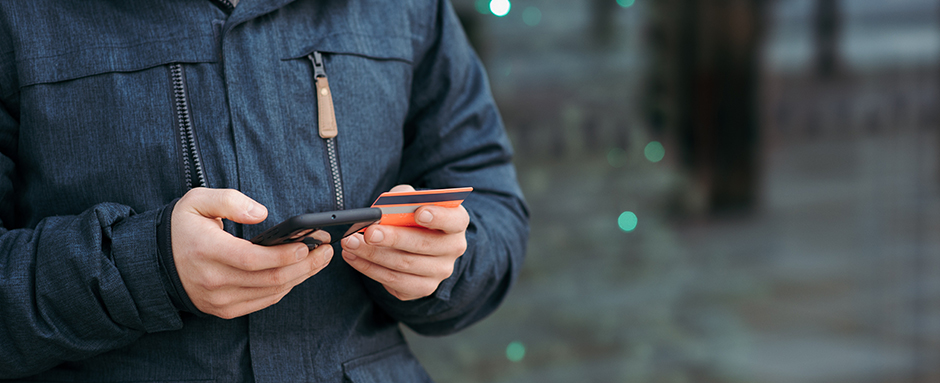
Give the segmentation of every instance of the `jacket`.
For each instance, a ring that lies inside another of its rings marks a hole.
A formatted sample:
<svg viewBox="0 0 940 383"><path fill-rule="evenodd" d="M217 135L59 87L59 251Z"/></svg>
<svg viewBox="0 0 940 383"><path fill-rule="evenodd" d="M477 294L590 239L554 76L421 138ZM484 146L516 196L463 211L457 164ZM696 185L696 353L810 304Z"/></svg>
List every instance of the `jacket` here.
<svg viewBox="0 0 940 383"><path fill-rule="evenodd" d="M402 323L425 335L451 334L483 318L496 308L519 273L528 233L528 214L511 162L512 153L482 68L447 1L321 0L247 0L234 9L209 1L0 1L0 372L0 380L75 382L235 382L410 382L430 380L407 347L398 326ZM227 232L248 239L280 221L296 214L369 206L379 194L402 182L420 188L475 187L464 204L470 215L467 250L434 295L411 302L400 301L344 263L337 244L331 265L295 288L279 304L229 321L199 313L182 290L164 229L174 201L192 187L235 188L269 208L266 222L256 225L224 224ZM313 53L318 51L333 97L338 135L330 140L319 137Z"/></svg>

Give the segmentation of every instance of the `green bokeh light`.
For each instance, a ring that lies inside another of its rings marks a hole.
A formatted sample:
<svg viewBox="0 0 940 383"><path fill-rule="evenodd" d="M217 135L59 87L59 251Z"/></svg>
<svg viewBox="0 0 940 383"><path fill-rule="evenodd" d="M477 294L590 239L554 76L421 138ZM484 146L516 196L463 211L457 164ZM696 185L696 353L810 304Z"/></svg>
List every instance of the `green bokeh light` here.
<svg viewBox="0 0 940 383"><path fill-rule="evenodd" d="M656 141L653 141L645 146L644 153L645 157L650 161L655 163L660 161L664 158L665 154L665 150L662 144Z"/></svg>
<svg viewBox="0 0 940 383"><path fill-rule="evenodd" d="M537 7L533 6L529 6L524 10L522 15L523 21L526 25L531 26L537 26L540 22L542 18L542 13Z"/></svg>
<svg viewBox="0 0 940 383"><path fill-rule="evenodd" d="M506 16L510 12L511 6L511 2L508 0L491 0L489 3L489 10L495 15L499 17Z"/></svg>
<svg viewBox="0 0 940 383"><path fill-rule="evenodd" d="M631 6L634 5L635 1L636 0L617 0L617 3L622 7L626 8Z"/></svg>
<svg viewBox="0 0 940 383"><path fill-rule="evenodd" d="M478 12L482 14L488 14L489 12L489 0L476 0L475 3L475 7Z"/></svg>
<svg viewBox="0 0 940 383"><path fill-rule="evenodd" d="M621 230L625 232L631 232L636 229L638 223L638 219L635 213L629 211L625 211L619 216L618 221L618 225Z"/></svg>
<svg viewBox="0 0 940 383"><path fill-rule="evenodd" d="M609 150L607 154L607 160L610 166L617 168L623 167L627 161L627 156L626 151L620 148L615 147Z"/></svg>
<svg viewBox="0 0 940 383"><path fill-rule="evenodd" d="M526 352L525 347L521 342L517 341L513 341L507 346L506 351L506 355L509 360L513 362L517 362L521 361L524 357Z"/></svg>

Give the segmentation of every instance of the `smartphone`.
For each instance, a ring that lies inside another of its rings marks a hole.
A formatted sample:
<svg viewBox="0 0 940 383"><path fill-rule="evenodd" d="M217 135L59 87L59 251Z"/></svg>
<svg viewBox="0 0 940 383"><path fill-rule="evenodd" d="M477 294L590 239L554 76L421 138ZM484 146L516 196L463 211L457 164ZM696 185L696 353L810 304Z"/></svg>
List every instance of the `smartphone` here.
<svg viewBox="0 0 940 383"><path fill-rule="evenodd" d="M297 242L302 242L312 249L321 244L336 242L380 220L382 216L381 208L360 208L355 209L305 214L294 216L266 230L252 239L252 243L268 246ZM329 242L324 237L316 235L320 229L330 234Z"/></svg>

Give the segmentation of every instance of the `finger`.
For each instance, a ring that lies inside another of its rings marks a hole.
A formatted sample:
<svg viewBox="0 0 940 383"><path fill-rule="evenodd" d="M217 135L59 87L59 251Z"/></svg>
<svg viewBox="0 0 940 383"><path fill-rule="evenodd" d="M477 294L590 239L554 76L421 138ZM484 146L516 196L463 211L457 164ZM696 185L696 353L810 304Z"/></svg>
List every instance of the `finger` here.
<svg viewBox="0 0 940 383"><path fill-rule="evenodd" d="M415 191L414 187L410 185L406 184L400 184L393 187L393 188L388 191L392 192L402 192Z"/></svg>
<svg viewBox="0 0 940 383"><path fill-rule="evenodd" d="M303 282L310 277L316 274L329 265L334 251L331 245L321 246L309 252L307 257L299 262L285 266L255 271L246 271L234 268L230 268L224 277L226 278L225 283L242 287L274 287L293 286Z"/></svg>
<svg viewBox="0 0 940 383"><path fill-rule="evenodd" d="M345 260L353 257L362 258L368 261L382 266L391 270L419 276L432 277L443 279L449 277L453 270L453 262L444 258L415 254L385 247L378 247L365 243L360 236L349 236L343 243L343 253Z"/></svg>
<svg viewBox="0 0 940 383"><path fill-rule="evenodd" d="M255 294L255 291L269 290L257 287L256 289L245 289L237 293L242 297L257 295L257 298L243 300L239 300L227 305L211 306L207 309L202 311L208 314L217 316L223 319L232 319L256 312L271 306L281 301L291 290L291 287L275 294Z"/></svg>
<svg viewBox="0 0 940 383"><path fill-rule="evenodd" d="M374 225L366 230L364 237L368 244L381 247L389 247L411 253L436 256L445 256L456 257L462 255L466 250L466 238L462 233L450 234L421 228Z"/></svg>
<svg viewBox="0 0 940 383"><path fill-rule="evenodd" d="M318 230L313 233L307 236L317 240L322 244L328 244L331 242L331 238L330 234L326 231L322 230Z"/></svg>
<svg viewBox="0 0 940 383"><path fill-rule="evenodd" d="M343 254L344 258L348 256L363 257L368 259L372 257L372 253L375 251L376 247L365 242L363 234L355 233L341 240L341 245L343 249Z"/></svg>
<svg viewBox="0 0 940 383"><path fill-rule="evenodd" d="M403 300L409 300L431 295L435 292L440 282L440 280L396 271L358 257L350 259L344 257L349 265L364 275L384 285L388 289L397 292L396 297Z"/></svg>
<svg viewBox="0 0 940 383"><path fill-rule="evenodd" d="M293 288L316 274L328 265L333 253L331 247L326 246L316 251L311 251L311 261L286 267L276 280L271 280L272 275L266 271L256 272L245 285L223 283L218 289L211 286L200 286L212 292L203 295L203 299L197 305L204 312L222 317L235 317L259 310L277 302ZM298 266L306 266L299 270L286 270ZM240 271L235 271L240 274L247 274ZM260 282L252 285L252 281Z"/></svg>
<svg viewBox="0 0 940 383"><path fill-rule="evenodd" d="M206 241L214 244L212 248L203 250L207 258L237 269L245 271L257 271L282 267L294 264L306 259L310 251L304 243L292 243L273 246L267 246L257 245L243 239L229 236L226 240Z"/></svg>
<svg viewBox="0 0 940 383"><path fill-rule="evenodd" d="M261 223L267 216L267 211L265 207L238 191L231 189L221 189L195 188L186 193L178 203L188 210L205 217L212 218L224 218L238 223L249 224Z"/></svg>
<svg viewBox="0 0 940 383"><path fill-rule="evenodd" d="M469 224L469 216L465 208L461 204L453 208L431 205L427 205L419 208L415 211L415 221L420 225L429 229L442 231L446 233L458 233L466 231Z"/></svg>

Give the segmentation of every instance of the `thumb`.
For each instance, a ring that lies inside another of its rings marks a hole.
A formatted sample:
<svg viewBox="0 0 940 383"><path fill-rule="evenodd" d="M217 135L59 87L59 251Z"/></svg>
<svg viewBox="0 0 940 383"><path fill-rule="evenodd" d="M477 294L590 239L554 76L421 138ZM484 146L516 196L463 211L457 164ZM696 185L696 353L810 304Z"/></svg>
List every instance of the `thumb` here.
<svg viewBox="0 0 940 383"><path fill-rule="evenodd" d="M389 191L392 192L400 192L415 191L414 187L410 185L406 184L400 184L395 186Z"/></svg>
<svg viewBox="0 0 940 383"><path fill-rule="evenodd" d="M208 218L224 218L238 223L249 224L261 223L267 217L267 210L264 206L236 190L230 189L219 189L195 188L186 193L178 203L183 205L186 210Z"/></svg>

